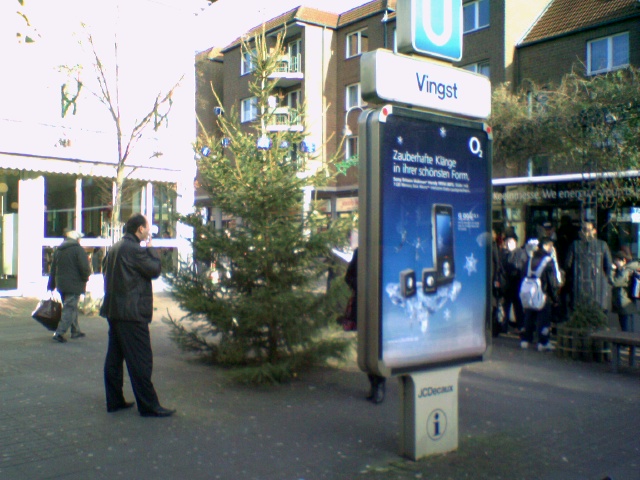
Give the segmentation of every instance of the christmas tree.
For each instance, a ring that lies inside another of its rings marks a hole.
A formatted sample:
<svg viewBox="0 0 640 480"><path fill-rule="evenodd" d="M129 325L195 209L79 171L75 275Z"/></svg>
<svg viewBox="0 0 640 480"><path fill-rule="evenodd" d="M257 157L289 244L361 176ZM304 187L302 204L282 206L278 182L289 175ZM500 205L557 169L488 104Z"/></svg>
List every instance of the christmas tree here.
<svg viewBox="0 0 640 480"><path fill-rule="evenodd" d="M268 77L276 70L283 51L282 35L270 46L263 32L255 37L252 45L243 39L243 54L250 55L254 69L250 89L255 98L255 120L248 129L240 122L236 110L218 116L219 137L203 135L196 144L200 182L212 201L231 221L224 229L205 222L201 215L195 214L181 219L194 228L194 253L196 267L185 265L169 276L173 295L189 314L181 320L170 319L173 337L182 348L203 353L216 364L227 366L238 380L256 383L276 383L292 378L304 367L344 355L349 344L327 326L334 323L336 307L344 298L343 282L334 282L336 292L320 287L322 278L331 262L331 248L344 246L351 224L350 220L332 220L317 210L309 192L329 181L331 174L315 159L316 149L302 129L289 128L272 131L266 127L275 121L276 82ZM299 109L300 120L304 115L304 108Z"/></svg>

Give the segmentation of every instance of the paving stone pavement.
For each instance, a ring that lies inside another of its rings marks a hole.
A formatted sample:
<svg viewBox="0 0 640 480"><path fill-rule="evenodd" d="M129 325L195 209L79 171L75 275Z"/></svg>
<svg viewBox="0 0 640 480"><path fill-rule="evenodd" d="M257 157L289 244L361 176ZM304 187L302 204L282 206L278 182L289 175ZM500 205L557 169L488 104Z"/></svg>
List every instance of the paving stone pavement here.
<svg viewBox="0 0 640 480"><path fill-rule="evenodd" d="M179 409L175 416L161 419L140 417L134 409L108 414L105 407L102 369L107 339L107 323L99 317L80 316L80 325L88 337L59 344L51 341L51 334L29 317L37 299L0 298L0 480L60 479L69 480L105 479L342 480L474 479L537 480L640 480L640 367L624 367L618 375L610 373L608 365L566 360L549 353L520 349L516 337L497 338L488 361L463 367L459 385L459 450L413 462L398 456L400 408L399 384L390 379L386 402L374 406L363 399L369 384L353 360L335 368L318 368L286 386L253 388L230 383L220 369L202 364L178 349L168 337L169 327L160 320L168 314L181 315L167 293L156 294L157 311L151 328L154 357L153 380L163 405ZM125 393L129 400L134 400L127 379Z"/></svg>

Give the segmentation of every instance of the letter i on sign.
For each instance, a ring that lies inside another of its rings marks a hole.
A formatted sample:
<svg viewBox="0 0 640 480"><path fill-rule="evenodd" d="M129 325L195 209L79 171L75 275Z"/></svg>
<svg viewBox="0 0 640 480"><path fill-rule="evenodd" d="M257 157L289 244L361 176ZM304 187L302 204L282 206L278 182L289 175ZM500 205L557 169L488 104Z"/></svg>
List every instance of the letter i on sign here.
<svg viewBox="0 0 640 480"><path fill-rule="evenodd" d="M462 58L462 0L411 0L412 30L412 36L415 50L425 54L456 61Z"/></svg>

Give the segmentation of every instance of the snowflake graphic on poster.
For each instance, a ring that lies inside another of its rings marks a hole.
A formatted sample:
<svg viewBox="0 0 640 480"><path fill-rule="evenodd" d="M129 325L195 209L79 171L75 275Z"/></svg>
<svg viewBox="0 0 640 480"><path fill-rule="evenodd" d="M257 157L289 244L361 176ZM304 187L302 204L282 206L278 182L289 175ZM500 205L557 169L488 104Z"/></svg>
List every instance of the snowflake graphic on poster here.
<svg viewBox="0 0 640 480"><path fill-rule="evenodd" d="M467 257L465 255L466 263L464 267L467 271L470 277L473 272L477 272L477 263L478 261L474 256L472 252L471 256Z"/></svg>

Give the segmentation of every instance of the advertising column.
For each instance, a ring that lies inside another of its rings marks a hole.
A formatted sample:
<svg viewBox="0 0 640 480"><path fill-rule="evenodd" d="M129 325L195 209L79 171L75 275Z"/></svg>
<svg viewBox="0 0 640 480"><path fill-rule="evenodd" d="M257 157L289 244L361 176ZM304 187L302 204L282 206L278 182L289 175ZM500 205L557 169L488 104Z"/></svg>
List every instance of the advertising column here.
<svg viewBox="0 0 640 480"><path fill-rule="evenodd" d="M363 112L360 118L360 217L359 283L358 308L358 364L363 371L383 376L399 376L402 388L401 453L413 459L458 448L458 381L461 365L481 359L487 348L486 321L490 317L491 235L491 134L484 121L491 112L491 85L488 78L446 64L462 58L462 0L397 0L397 47L404 55L380 49L361 55L361 95L366 101L385 106Z"/></svg>
<svg viewBox="0 0 640 480"><path fill-rule="evenodd" d="M363 284L365 295L359 297L359 326L359 364L363 370L385 376L401 375L403 407L401 453L415 459L425 455L455 450L458 444L457 410L459 365L481 359L487 347L485 325L490 309L490 180L491 136L485 123L389 106L365 113L360 135L365 139L364 162L360 166L362 206L360 219L362 254L358 268L366 272Z"/></svg>

